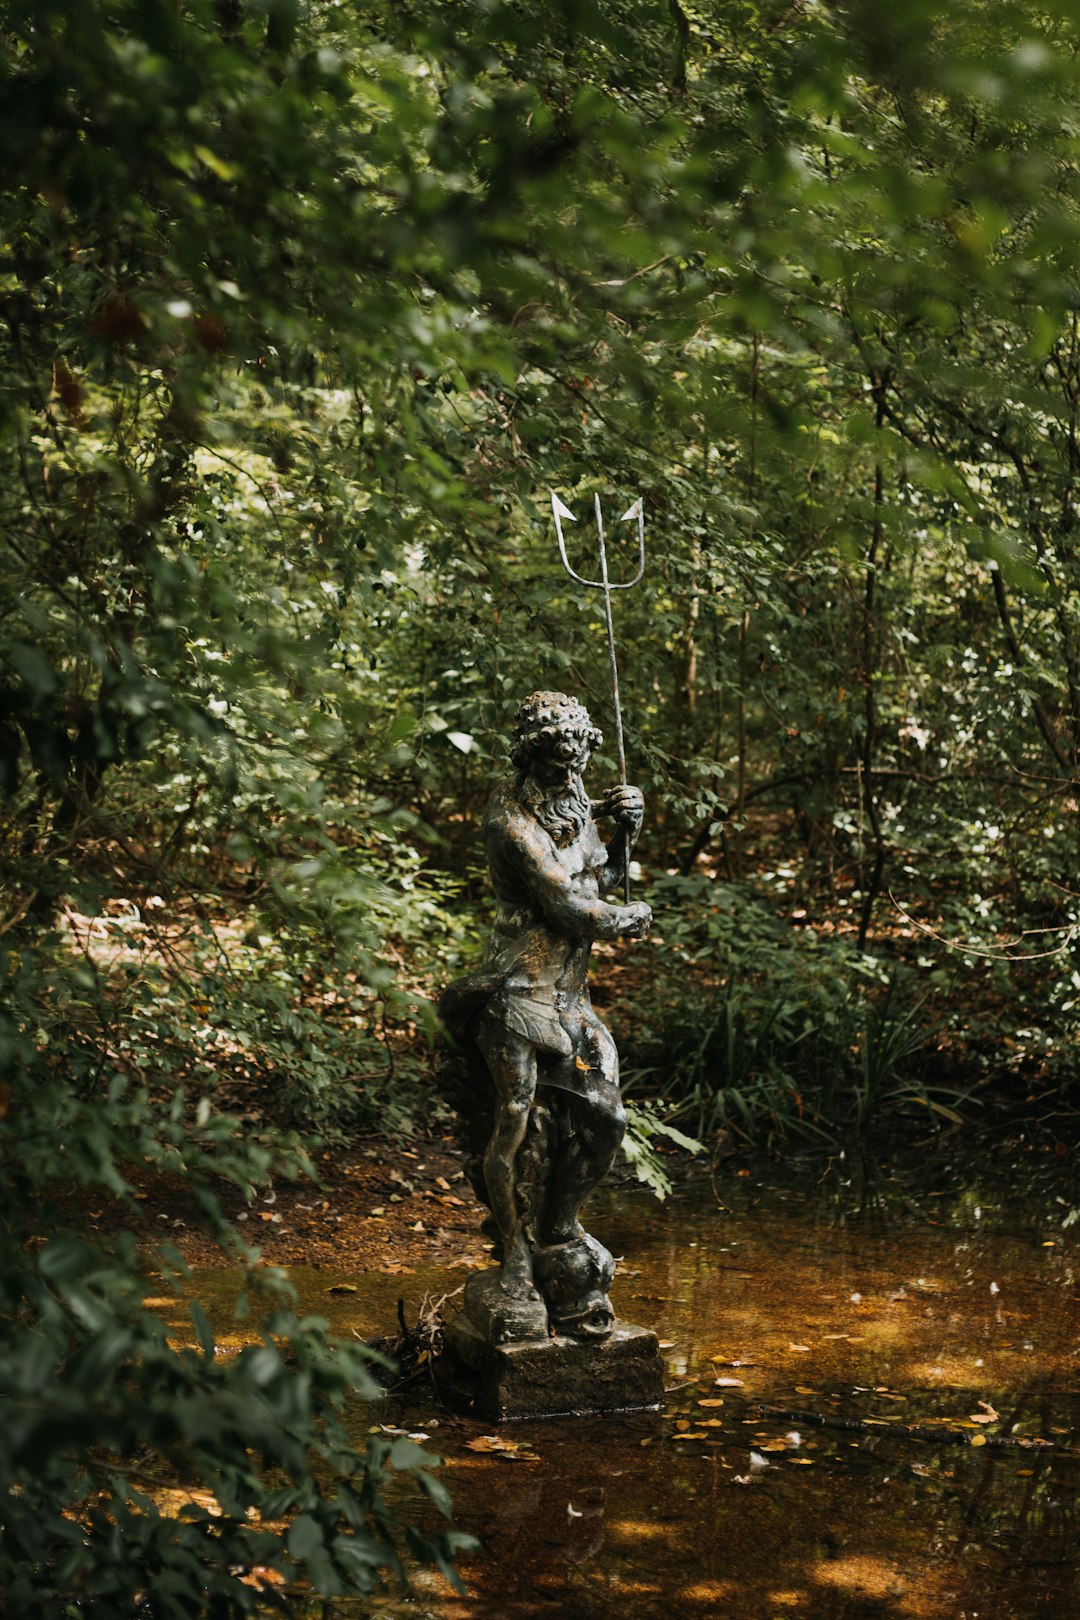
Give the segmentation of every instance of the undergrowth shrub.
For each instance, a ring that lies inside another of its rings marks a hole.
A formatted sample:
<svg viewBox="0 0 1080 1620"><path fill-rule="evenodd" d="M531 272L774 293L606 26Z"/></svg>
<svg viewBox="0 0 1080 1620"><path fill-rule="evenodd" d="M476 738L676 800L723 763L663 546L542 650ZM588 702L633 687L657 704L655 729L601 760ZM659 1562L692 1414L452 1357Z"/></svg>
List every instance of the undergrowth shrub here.
<svg viewBox="0 0 1080 1620"><path fill-rule="evenodd" d="M710 1137L722 1128L745 1140L772 1144L795 1137L824 1145L867 1133L891 1110L914 1103L929 1115L956 1117L944 1091L931 1084L926 1071L935 1029L914 976L857 951L850 941L821 931L794 928L747 886L717 882L705 876L660 878L650 893L657 922L647 944L649 994L616 1011L626 1047L625 1080L632 1094L646 1093L697 1137Z"/></svg>
<svg viewBox="0 0 1080 1620"><path fill-rule="evenodd" d="M260 1131L216 1107L208 1094L193 1108L179 1087L169 1099L111 1063L107 1047L91 1041L96 975L68 952L47 953L53 931L41 930L37 947L4 953L0 991L0 1163L4 1165L5 1199L0 1228L0 1591L4 1613L30 1620L77 1614L89 1620L115 1620L119 1615L178 1620L209 1613L227 1620L288 1607L301 1588L329 1595L366 1594L408 1554L450 1570L455 1534L422 1535L405 1522L417 1513L389 1483L398 1472L447 1513L447 1492L429 1471L436 1459L409 1442L354 1438L367 1427L361 1404L378 1394L372 1355L357 1344L334 1342L320 1318L297 1318L287 1280L238 1239L222 1218L216 1190L224 1181L251 1194L271 1177L313 1173L300 1140L280 1129ZM237 1315L250 1315L249 1343L238 1355L222 1355L178 1253L166 1247L140 1251L132 1231L89 1241L72 1209L111 1199L134 1210L131 1170L182 1177L197 1202L200 1219L238 1268ZM191 1325L166 1327L178 1309Z"/></svg>

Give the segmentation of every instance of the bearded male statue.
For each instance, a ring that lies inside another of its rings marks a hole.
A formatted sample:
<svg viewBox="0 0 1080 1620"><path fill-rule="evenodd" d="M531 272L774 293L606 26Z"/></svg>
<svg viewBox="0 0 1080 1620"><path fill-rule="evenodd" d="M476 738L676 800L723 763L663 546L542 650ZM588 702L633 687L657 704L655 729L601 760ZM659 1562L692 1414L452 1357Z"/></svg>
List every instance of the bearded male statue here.
<svg viewBox="0 0 1080 1620"><path fill-rule="evenodd" d="M586 972L593 939L644 938L652 920L648 905L609 903L602 894L621 885L643 820L643 797L636 787L616 786L595 802L587 797L581 777L603 737L575 698L543 690L526 697L516 714L511 757L516 773L495 789L482 828L498 908L493 936L481 970L448 986L439 1005L452 1044L443 1071L444 1088L457 1110L468 1152L470 1181L489 1212L500 1270L475 1273L466 1289L464 1315L487 1344L546 1337L552 1331L578 1339L605 1339L615 1320L607 1294L614 1272L612 1256L579 1224L579 1207L611 1166L625 1128L615 1043L591 1006ZM600 836L597 816L616 822L607 847Z"/></svg>

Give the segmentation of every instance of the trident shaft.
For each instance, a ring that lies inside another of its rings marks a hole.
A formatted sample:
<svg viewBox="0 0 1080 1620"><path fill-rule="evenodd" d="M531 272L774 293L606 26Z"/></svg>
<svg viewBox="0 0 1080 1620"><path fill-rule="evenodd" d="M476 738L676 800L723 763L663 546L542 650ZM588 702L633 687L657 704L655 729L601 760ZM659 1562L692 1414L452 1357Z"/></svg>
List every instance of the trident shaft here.
<svg viewBox="0 0 1080 1620"><path fill-rule="evenodd" d="M612 610L612 591L627 590L638 584L644 573L645 554L643 502L640 496L618 521L637 520L639 548L638 567L633 579L623 582L612 582L609 576L602 514L599 495L594 497L600 562L600 580L585 579L573 569L568 558L561 520L576 521L575 517L553 491L551 500L561 559L567 574L583 587L603 592L612 685L617 748L621 785L627 786L626 761ZM624 897L627 904L630 900L629 851L627 847L624 877Z"/></svg>

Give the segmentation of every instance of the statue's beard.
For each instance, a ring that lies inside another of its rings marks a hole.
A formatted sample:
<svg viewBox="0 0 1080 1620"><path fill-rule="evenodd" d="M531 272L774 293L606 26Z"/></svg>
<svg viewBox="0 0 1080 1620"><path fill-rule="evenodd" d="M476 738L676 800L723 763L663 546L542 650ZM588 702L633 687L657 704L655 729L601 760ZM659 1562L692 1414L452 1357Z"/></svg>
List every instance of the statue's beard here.
<svg viewBox="0 0 1080 1620"><path fill-rule="evenodd" d="M519 792L520 803L531 813L557 846L563 848L572 844L582 831L591 814L591 807L580 777L574 773L567 786L547 790L530 776L526 776Z"/></svg>

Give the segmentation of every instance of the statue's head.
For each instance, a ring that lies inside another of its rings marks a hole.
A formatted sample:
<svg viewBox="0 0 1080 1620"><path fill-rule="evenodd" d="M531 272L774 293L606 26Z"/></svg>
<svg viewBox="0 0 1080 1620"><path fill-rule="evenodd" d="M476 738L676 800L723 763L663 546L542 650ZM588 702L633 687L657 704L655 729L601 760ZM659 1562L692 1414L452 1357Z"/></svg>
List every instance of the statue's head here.
<svg viewBox="0 0 1080 1620"><path fill-rule="evenodd" d="M548 765L580 772L587 763L590 753L603 743L602 733L593 725L585 708L575 699L565 694L547 691L531 693L522 703L516 713L511 755L512 761L521 771L528 771L537 765Z"/></svg>

